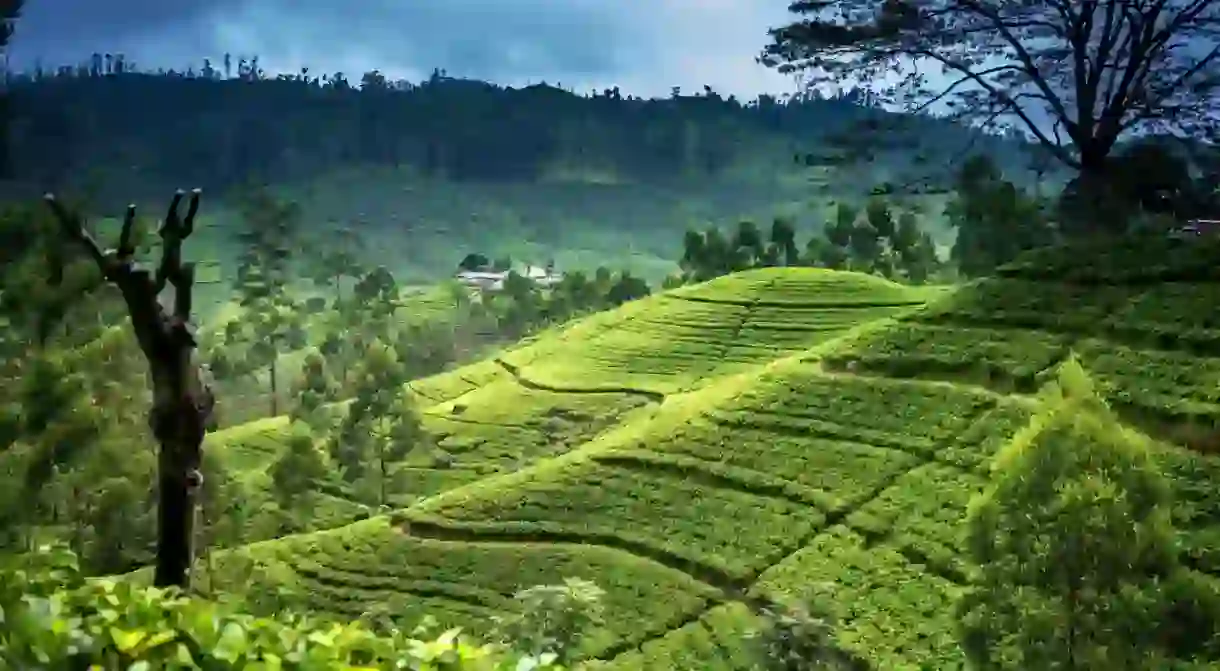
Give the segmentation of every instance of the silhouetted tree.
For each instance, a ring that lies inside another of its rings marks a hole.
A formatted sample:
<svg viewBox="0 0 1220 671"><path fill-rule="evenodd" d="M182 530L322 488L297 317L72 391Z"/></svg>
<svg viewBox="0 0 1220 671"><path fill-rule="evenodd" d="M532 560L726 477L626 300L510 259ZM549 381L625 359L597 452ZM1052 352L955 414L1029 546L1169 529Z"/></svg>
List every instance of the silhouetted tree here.
<svg viewBox="0 0 1220 671"><path fill-rule="evenodd" d="M773 259L772 265L777 265L781 258L784 266L795 266L800 264L800 252L796 244L796 232L792 222L784 218L777 218L773 220L770 235L770 246L768 250L768 257Z"/></svg>
<svg viewBox="0 0 1220 671"><path fill-rule="evenodd" d="M1094 203L1106 197L1108 165L1119 140L1123 135L1170 130L1191 136L1215 139L1220 123L1211 101L1220 82L1220 3L1212 0L1104 0L1092 2L1034 1L1030 2L871 0L800 0L789 5L799 20L770 31L771 40L759 60L784 72L803 72L809 86L846 81L862 81L880 101L918 110L944 100L957 119L988 125L1011 121L1036 138L1058 161L1079 172L1084 198ZM943 70L950 78L920 76L917 70L896 78L891 73L909 61ZM1114 224L1093 219L1092 227Z"/></svg>
<svg viewBox="0 0 1220 671"><path fill-rule="evenodd" d="M185 218L177 212L184 194L180 191L173 197L159 233L162 240L160 260L152 272L136 264L133 231L136 219L135 205L128 206L116 250L103 250L85 227L79 215L70 212L50 194L45 198L67 238L81 245L97 264L104 278L120 289L138 342L150 368L153 396L149 424L160 446L158 461L159 496L157 556L153 582L158 586L189 587L196 493L204 478L200 472L202 443L205 433L215 427L214 398L209 381L194 357L196 343L191 318L194 265L182 262L182 242L192 234L201 194L197 189L191 196ZM174 291L172 309L167 312L157 297L170 284Z"/></svg>
<svg viewBox="0 0 1220 671"><path fill-rule="evenodd" d="M961 273L969 277L991 274L996 267L1014 259L1020 252L1050 243L1054 240L1054 232L1037 202L1003 179L993 162L985 157L974 157L963 165L959 173L955 196L945 206L945 216L958 233L950 256Z"/></svg>
<svg viewBox="0 0 1220 671"><path fill-rule="evenodd" d="M0 82L0 177L8 177L10 168L8 135L9 130L11 98L8 85L9 71L7 58L8 46L15 30L16 21L19 17L24 4L24 0L0 0L0 17L3 21L0 31L0 56L3 60L3 78Z"/></svg>

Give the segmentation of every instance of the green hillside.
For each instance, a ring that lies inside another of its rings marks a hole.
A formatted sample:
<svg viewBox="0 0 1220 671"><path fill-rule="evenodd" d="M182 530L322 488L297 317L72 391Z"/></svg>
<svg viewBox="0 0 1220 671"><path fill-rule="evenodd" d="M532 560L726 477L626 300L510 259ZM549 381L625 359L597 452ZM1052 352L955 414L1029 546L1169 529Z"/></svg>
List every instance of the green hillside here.
<svg viewBox="0 0 1220 671"><path fill-rule="evenodd" d="M270 566L277 579L304 589L312 609L350 616L387 603L405 616L424 612L480 631L485 618L509 608L513 590L576 575L598 581L607 591L608 627L586 653L620 669L745 669L739 642L753 619L748 605L758 596L819 593L839 616L838 644L878 669L961 668L953 605L966 580L960 526L967 504L984 485L991 456L1029 417L1037 402L1029 395L1071 350L1094 372L1119 414L1159 437L1186 438L1187 447L1206 448L1220 416L1216 273L1213 246L1155 250L1142 243L1097 257L1071 249L1032 257L913 312L917 297L873 277L808 270L756 270L663 295L552 333L501 358L423 382L417 391L439 402L427 411L434 421L475 423L496 455L505 454L495 432L525 430L531 423L530 387L565 391L549 406L553 414L578 399L599 398L606 413L620 412L623 421L556 458L431 497L399 513L323 533L287 538L242 550ZM1213 549L1220 511L1214 488L1220 461L1205 450L1165 445L1156 454L1176 489L1175 517L1189 566L1209 579L1220 569ZM647 410L628 414L622 404L633 394ZM1172 261L1135 264L1128 256ZM461 405L463 418L440 419ZM470 459L495 460L475 449Z"/></svg>
<svg viewBox="0 0 1220 671"><path fill-rule="evenodd" d="M496 357L411 383L416 403L435 449L415 453L397 467L398 501L404 504L487 475L520 468L531 462L570 451L629 417L648 417L674 395L711 384L725 375L754 370L780 356L801 351L858 325L917 307L938 288L902 286L870 275L802 268L755 270L651 297L551 329ZM259 489L267 486L268 468L279 456L290 435L288 418L278 417L236 426L209 435L205 447ZM328 514L357 516L364 507L332 500L324 508ZM769 295L783 302L763 300Z"/></svg>
<svg viewBox="0 0 1220 671"><path fill-rule="evenodd" d="M655 469L680 486L682 469L701 463L677 452L631 453L630 444L655 434L685 435L683 427L706 408L752 386L773 363L839 336L853 328L915 309L937 289L904 287L869 275L811 269L759 269L655 296L554 329L494 359L412 383L427 428L450 458L438 466L434 454L417 454L399 467L411 477L408 499L444 491L494 492L516 479L541 477L540 487L574 487L569 495L597 508L606 495L592 496L589 487L637 487L634 516L659 504L644 473ZM740 588L693 561L644 535L615 542L613 523L596 532L598 548L562 524L536 539L520 523L512 538L467 536L471 529L428 526L414 519L410 537L380 518L334 531L257 544L242 552L273 566L272 572L309 594L310 606L323 612L351 615L386 606L406 616L428 612L445 622L476 627L510 604L513 590L567 575L595 576L609 591L610 620L628 623L644 608L652 625L604 634L590 654L606 656L662 633ZM206 447L252 478L260 478L284 446L287 422L277 418L212 434ZM817 498L814 485L786 485L762 472L732 469L708 482L744 475L764 491L777 486ZM746 491L716 497L711 489L707 504L726 514L732 506L753 506ZM655 594L634 584L641 578L675 597L653 606ZM374 566L389 556L412 558L383 575ZM478 481L471 491L454 487L499 472L506 476ZM612 467L588 456L601 453ZM699 496L699 480L686 488ZM567 514L579 517L582 508L573 506ZM610 478L598 486L602 468ZM222 576L226 559L217 556Z"/></svg>

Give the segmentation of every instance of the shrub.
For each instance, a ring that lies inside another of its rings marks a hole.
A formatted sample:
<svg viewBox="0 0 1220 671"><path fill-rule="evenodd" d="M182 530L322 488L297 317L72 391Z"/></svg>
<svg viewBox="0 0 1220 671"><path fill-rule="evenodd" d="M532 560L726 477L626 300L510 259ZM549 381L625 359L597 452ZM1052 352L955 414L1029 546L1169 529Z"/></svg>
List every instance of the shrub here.
<svg viewBox="0 0 1220 671"><path fill-rule="evenodd" d="M757 646L757 655L765 671L854 671L862 667L851 657L835 645L835 623L831 615L818 607L816 603L782 603L762 609L762 626L751 635Z"/></svg>
<svg viewBox="0 0 1220 671"><path fill-rule="evenodd" d="M520 612L498 621L502 642L526 654L532 659L543 661L557 660L566 664L574 661L592 630L602 624L602 598L605 592L592 582L577 578L567 578L562 585L540 585L523 590L514 595L521 606Z"/></svg>
<svg viewBox="0 0 1220 671"><path fill-rule="evenodd" d="M363 624L333 624L293 615L260 618L239 613L234 604L220 604L185 597L176 591L145 587L130 581L107 579L83 581L72 553L57 547L46 547L11 560L0 571L0 669L89 669L93 671L171 669L294 669L299 671L395 669L489 671L555 668L547 659L524 661L501 646L478 644L462 637L458 629L449 630L432 640L419 640L417 632L390 631L379 635Z"/></svg>

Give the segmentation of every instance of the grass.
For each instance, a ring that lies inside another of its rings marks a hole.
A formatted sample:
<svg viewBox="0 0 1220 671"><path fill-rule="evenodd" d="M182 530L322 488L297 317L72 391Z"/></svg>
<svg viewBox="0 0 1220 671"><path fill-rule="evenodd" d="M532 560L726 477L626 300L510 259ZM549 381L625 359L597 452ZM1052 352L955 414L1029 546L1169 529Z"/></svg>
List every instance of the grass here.
<svg viewBox="0 0 1220 671"><path fill-rule="evenodd" d="M276 579L304 590L311 608L343 616L391 605L407 619L423 612L485 632L480 616L513 608L507 596L516 588L578 575L599 582L608 592L607 626L585 652L595 669L743 669L758 598L814 597L837 618L836 643L876 669L963 668L952 607L968 579L961 524L969 500L984 486L992 455L1027 421L1037 404L1032 395L1064 357L1075 351L1123 419L1161 440L1157 456L1176 493L1174 516L1187 565L1206 579L1220 579L1219 440L1220 358L1208 357L1217 274L1197 248L1145 245L1139 272L1116 260L1136 255L1121 245L1092 263L1079 248L1037 253L961 290L910 290L868 276L812 270L757 270L667 293L558 328L492 360L420 382L414 390L435 403L424 411L432 427L445 426L450 444L470 445L468 468L488 473L431 495L389 516L326 532L281 539L241 550L276 568ZM581 414L560 432L543 430L562 410ZM538 449L538 436L563 434L568 440ZM257 452L252 430L239 449Z"/></svg>

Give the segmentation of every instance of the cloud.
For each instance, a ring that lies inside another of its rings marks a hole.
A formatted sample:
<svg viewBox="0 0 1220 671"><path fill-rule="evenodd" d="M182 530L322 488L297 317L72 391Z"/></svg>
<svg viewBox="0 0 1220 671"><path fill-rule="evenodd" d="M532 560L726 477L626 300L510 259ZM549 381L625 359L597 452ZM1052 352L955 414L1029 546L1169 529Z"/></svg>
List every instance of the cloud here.
<svg viewBox="0 0 1220 671"><path fill-rule="evenodd" d="M343 71L352 79L375 67L393 78L422 79L436 66L455 76L468 76L515 86L545 80L581 91L618 85L627 93L664 96L673 85L691 91L707 84L722 92L741 96L793 90L790 80L755 64L753 59L766 39L766 29L785 20L784 4L742 0L660 0L625 2L611 0L199 0L43 0L30 3L11 53L13 65L26 68L37 60L49 65L81 61L94 52L122 53L143 67L178 67L210 57L217 62L224 54L257 55L264 70L294 72L307 65L315 72Z"/></svg>

